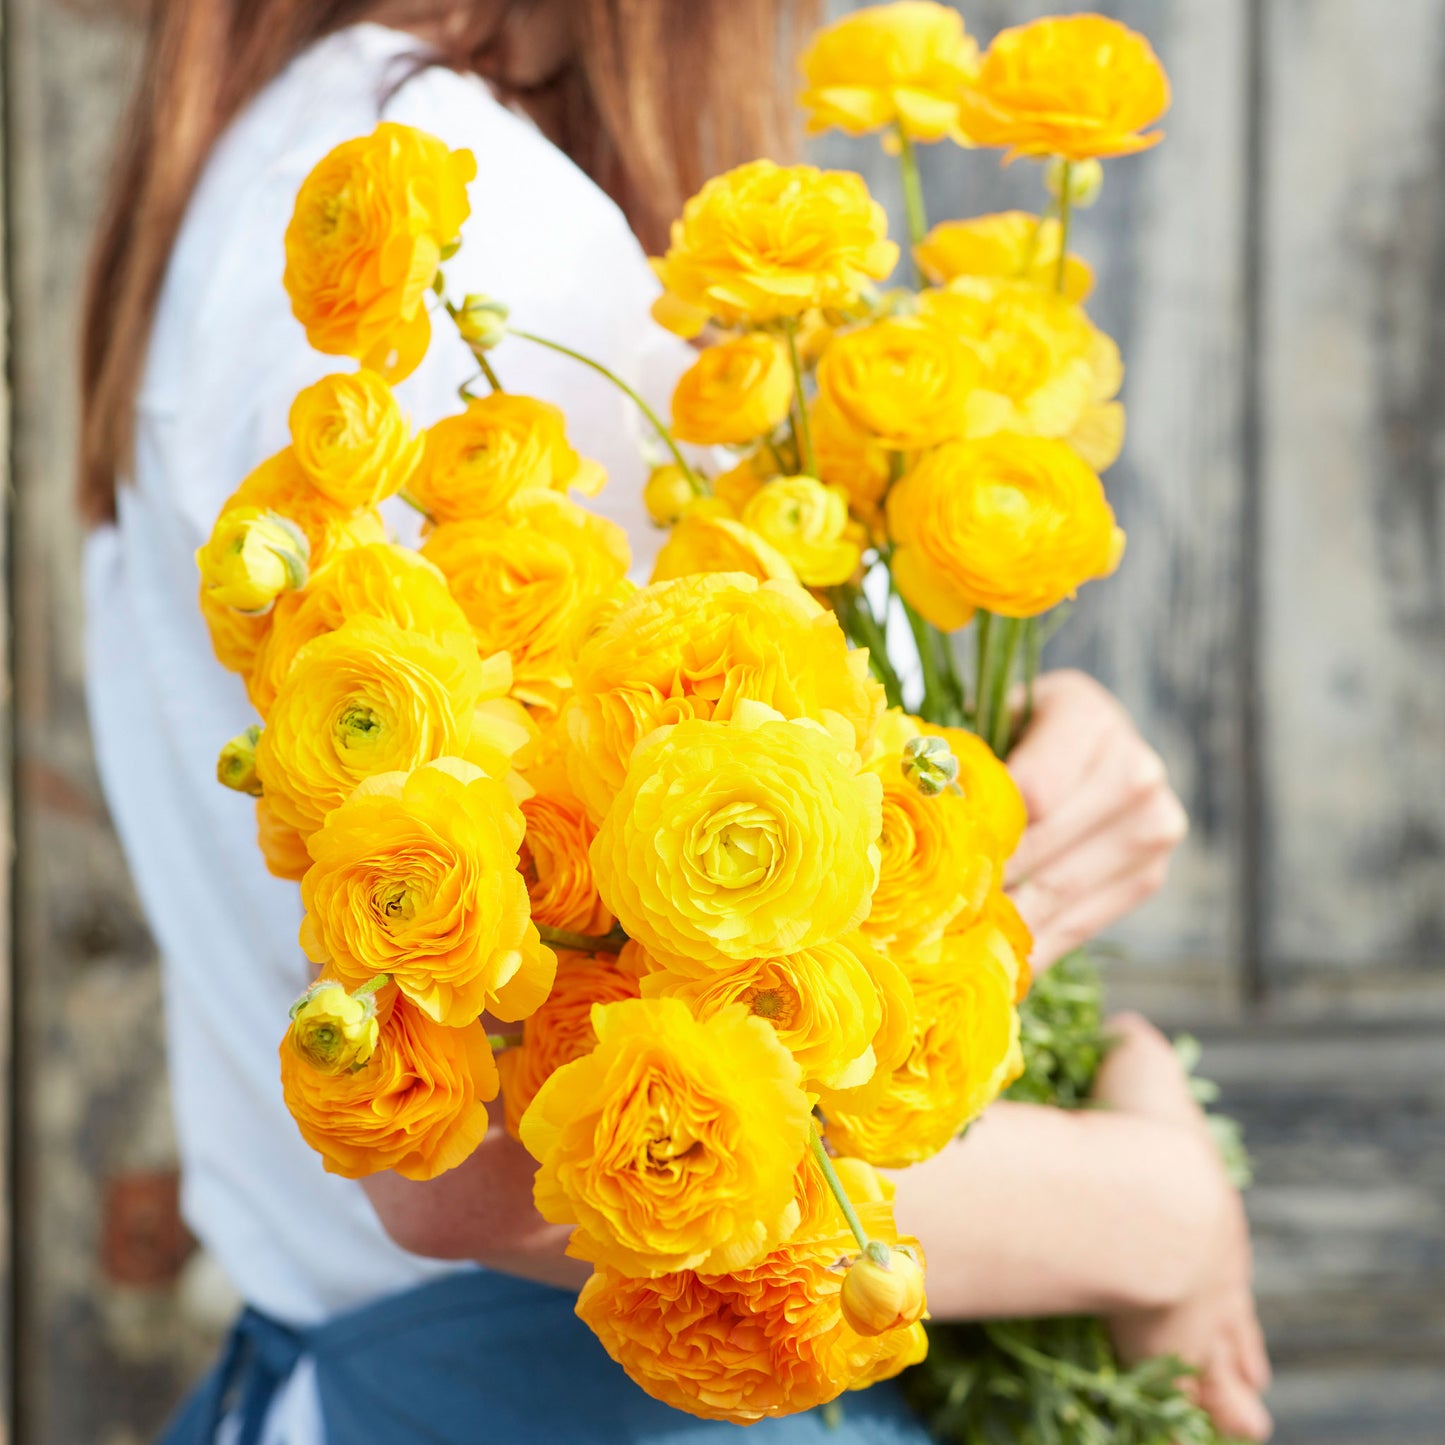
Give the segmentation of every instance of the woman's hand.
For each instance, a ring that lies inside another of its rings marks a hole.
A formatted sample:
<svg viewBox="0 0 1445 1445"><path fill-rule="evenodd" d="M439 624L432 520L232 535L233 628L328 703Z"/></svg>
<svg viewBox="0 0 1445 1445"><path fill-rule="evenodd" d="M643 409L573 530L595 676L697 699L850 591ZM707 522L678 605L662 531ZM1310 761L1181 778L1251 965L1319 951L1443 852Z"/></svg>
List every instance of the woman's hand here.
<svg viewBox="0 0 1445 1445"><path fill-rule="evenodd" d="M1122 1358L1130 1364L1161 1355L1174 1354L1200 1371L1189 1386L1224 1435L1264 1441L1273 1425L1261 1398L1270 1381L1270 1369L1253 1297L1248 1226L1239 1192L1226 1184L1221 1163L1218 1196L1221 1203L1203 1245L1202 1266L1192 1286L1179 1299L1159 1307L1115 1310L1110 1316L1111 1333ZM1137 1015L1122 1015L1110 1021L1109 1032L1117 1041L1100 1069L1094 1099L1115 1110L1207 1138L1208 1129L1173 1048L1158 1030Z"/></svg>
<svg viewBox="0 0 1445 1445"><path fill-rule="evenodd" d="M1165 880L1171 853L1187 834L1187 815L1169 785L1162 759L1141 739L1126 711L1106 689L1080 671L1063 670L1044 674L1036 683L1034 717L1007 763L1027 806L1030 823L1005 875L1008 888L1035 937L1033 966L1043 970L1155 894Z"/></svg>

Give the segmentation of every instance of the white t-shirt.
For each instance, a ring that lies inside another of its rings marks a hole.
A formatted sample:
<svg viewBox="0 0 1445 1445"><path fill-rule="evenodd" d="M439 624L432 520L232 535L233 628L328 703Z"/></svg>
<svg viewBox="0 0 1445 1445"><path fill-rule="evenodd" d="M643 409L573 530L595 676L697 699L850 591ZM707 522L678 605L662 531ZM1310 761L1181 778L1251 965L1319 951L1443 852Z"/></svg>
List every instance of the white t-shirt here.
<svg viewBox="0 0 1445 1445"><path fill-rule="evenodd" d="M482 291L508 302L518 324L599 358L657 400L688 361L688 350L649 321L656 283L620 211L581 171L474 78L414 65L417 41L368 23L316 43L251 103L215 149L187 213L164 284L138 399L134 479L120 488L118 522L90 536L85 557L88 698L102 783L163 961L170 1074L182 1166L184 1218L252 1305L285 1322L306 1324L462 1267L409 1256L386 1237L359 1184L326 1174L283 1106L276 1053L290 1004L312 975L298 946L299 888L267 874L257 847L252 802L217 785L218 748L256 719L239 680L216 663L196 603L195 549L205 540L224 500L250 470L287 441L287 413L294 394L319 376L352 364L312 352L282 290L283 235L300 181L330 148L387 118L413 124L474 153L478 165L462 252L446 266L451 292ZM571 360L514 339L493 355L506 386L562 406L574 445L606 466L613 480L592 506L627 528L643 572L658 542L641 507L643 432L630 406L606 381ZM460 409L456 389L476 368L442 317L428 358L398 392L418 425ZM267 1439L302 1445L320 1440L313 1388L303 1368L273 1412Z"/></svg>

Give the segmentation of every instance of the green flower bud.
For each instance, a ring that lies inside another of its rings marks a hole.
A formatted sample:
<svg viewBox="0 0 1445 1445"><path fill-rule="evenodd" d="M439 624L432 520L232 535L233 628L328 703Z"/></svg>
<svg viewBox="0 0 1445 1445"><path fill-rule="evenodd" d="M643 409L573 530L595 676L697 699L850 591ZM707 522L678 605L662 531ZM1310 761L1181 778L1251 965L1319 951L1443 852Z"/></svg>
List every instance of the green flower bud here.
<svg viewBox="0 0 1445 1445"><path fill-rule="evenodd" d="M1068 163L1057 157L1048 163L1045 175L1045 183L1050 195L1057 201L1061 197L1066 165L1068 169L1070 205L1075 208L1088 208L1098 199L1103 183L1103 166L1096 157Z"/></svg>
<svg viewBox="0 0 1445 1445"><path fill-rule="evenodd" d="M374 993L368 986L350 995L342 984L333 980L322 980L314 985L291 1007L291 1046L318 1072L330 1075L356 1071L369 1061L378 1043L379 1034Z"/></svg>
<svg viewBox="0 0 1445 1445"><path fill-rule="evenodd" d="M482 294L472 293L466 296L456 318L456 322L460 335L475 350L490 350L497 346L505 336L509 310L506 305Z"/></svg>
<svg viewBox="0 0 1445 1445"><path fill-rule="evenodd" d="M944 738L933 736L918 736L908 740L903 747L902 770L924 796L937 796L955 785L960 766Z"/></svg>
<svg viewBox="0 0 1445 1445"><path fill-rule="evenodd" d="M217 763L217 778L221 784L236 791L256 796L261 796L262 787L256 772L255 753L261 730L258 725L253 725L226 743L220 752Z"/></svg>

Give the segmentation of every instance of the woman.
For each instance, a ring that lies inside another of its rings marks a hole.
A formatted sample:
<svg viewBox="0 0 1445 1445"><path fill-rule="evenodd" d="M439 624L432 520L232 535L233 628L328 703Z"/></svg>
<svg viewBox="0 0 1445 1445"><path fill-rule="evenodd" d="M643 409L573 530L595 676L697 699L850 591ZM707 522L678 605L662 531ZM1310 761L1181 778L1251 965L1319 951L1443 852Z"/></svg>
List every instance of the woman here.
<svg viewBox="0 0 1445 1445"><path fill-rule="evenodd" d="M94 261L85 338L84 506L94 527L86 553L90 701L104 786L165 963L169 1047L188 1221L249 1301L225 1361L173 1425L167 1440L310 1445L475 1439L704 1441L737 1433L662 1409L626 1382L570 1312L581 1271L530 1205L531 1161L496 1127L466 1165L424 1186L386 1175L359 1185L325 1174L285 1114L275 1067L278 1021L308 978L296 941L298 891L264 872L247 810L214 784L214 749L252 719L239 683L216 665L194 602L193 552L239 478L282 443L290 398L333 364L308 349L280 288L281 237L299 181L331 146L387 118L415 124L477 155L472 215L450 285L500 296L530 329L564 338L645 386L666 387L687 357L646 319L655 288L637 238L656 248L666 220L709 171L777 147L787 88L766 86L757 58L778 53L782 0L480 0L386 5L355 0L155 0L147 66ZM1268 1428L1242 1218L1166 1044L1133 1022L1102 1083L1113 1112L1078 1117L1001 1105L960 1145L899 1179L899 1222L926 1240L935 1317L1083 1310L1108 1312L1126 1351L1176 1350L1201 1365L1204 1397L1227 1430L1260 1437ZM1033 816L1014 881L1047 963L1157 888L1184 821L1157 762L1108 695L1081 677L1048 677L1015 767ZM620 477L597 505L628 528L642 572L657 544L640 511L634 419L605 383L553 354L513 341L498 356L510 387L560 402L576 445ZM756 1426L753 1440L921 1441L890 1387L847 1401L841 1432L808 1417ZM441 338L401 396L421 424L452 410L468 358Z"/></svg>

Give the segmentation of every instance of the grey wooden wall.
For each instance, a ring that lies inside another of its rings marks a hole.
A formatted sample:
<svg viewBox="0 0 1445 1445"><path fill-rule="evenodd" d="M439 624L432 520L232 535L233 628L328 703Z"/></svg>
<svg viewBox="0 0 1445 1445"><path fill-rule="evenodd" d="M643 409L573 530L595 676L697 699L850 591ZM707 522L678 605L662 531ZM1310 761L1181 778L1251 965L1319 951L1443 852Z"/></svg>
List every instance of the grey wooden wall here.
<svg viewBox="0 0 1445 1445"><path fill-rule="evenodd" d="M1445 1009L1445 509L1445 0L1121 0L1099 6L1151 35L1175 82L1164 147L1112 165L1102 201L1082 218L1077 241L1101 277L1093 311L1127 356L1130 443L1107 482L1132 542L1122 573L1090 589L1050 660L1082 662L1115 686L1168 760L1195 821L1167 892L1120 932L1116 992L1198 1028L1260 1155L1254 1208L1266 1312L1282 1364L1277 1403L1286 1442L1421 1445L1442 1438L1445 1342L1445 1078L1437 1034ZM75 409L72 354L80 269L115 119L134 65L134 36L113 5L0 0L5 83L4 214L10 326L10 581L15 687L15 959L0 1008L12 1007L14 1151L0 1209L13 1211L13 1318L7 1398L14 1439L28 1445L129 1445L149 1438L175 1392L203 1358L226 1296L178 1228L154 957L96 787L81 693L77 527L70 508ZM937 147L923 158L938 215L1038 202L1037 170ZM981 0L961 7L978 35L1053 8L1033 0ZM893 172L866 148L825 142L826 159L864 168L882 198L897 203Z"/></svg>

